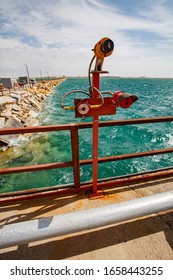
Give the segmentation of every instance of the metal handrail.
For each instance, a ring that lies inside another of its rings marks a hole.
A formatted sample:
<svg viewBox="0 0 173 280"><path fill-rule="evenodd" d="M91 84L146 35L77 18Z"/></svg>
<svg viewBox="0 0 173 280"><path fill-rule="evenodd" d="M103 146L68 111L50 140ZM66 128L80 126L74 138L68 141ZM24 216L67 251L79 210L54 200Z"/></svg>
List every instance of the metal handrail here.
<svg viewBox="0 0 173 280"><path fill-rule="evenodd" d="M87 122L83 123L79 123L63 124L59 125L41 126L22 127L18 128L10 128L0 129L0 135L7 135L18 134L29 133L46 132L55 131L70 130L72 126L77 126L78 129L81 129L92 128L92 122ZM172 122L173 120L173 116L162 116L164 117L144 118L128 119L122 120L118 120L100 121L99 123L99 127L116 126L132 125L137 124L160 123L158 122Z"/></svg>
<svg viewBox="0 0 173 280"><path fill-rule="evenodd" d="M19 222L10 224L4 224L0 230L1 237L0 240L0 249L4 248L21 245L40 240L48 239L55 237L62 236L87 230L94 229L107 226L114 225L121 222L127 221L149 215L159 213L165 211L171 210L173 206L173 191L166 192L162 193L140 198L136 198L132 200L118 203L110 204L101 207L86 209L54 216L46 217L42 217L38 219L31 219L23 222Z"/></svg>
<svg viewBox="0 0 173 280"><path fill-rule="evenodd" d="M0 175L15 173L37 171L51 169L60 168L73 167L73 172L74 182L73 186L77 189L81 188L80 179L80 166L92 164L92 159L80 160L79 153L78 129L85 129L92 128L92 123L86 123L75 123L58 125L29 127L11 128L0 129L0 135L22 134L25 133L36 133L41 132L58 131L69 130L71 134L72 161L43 164L34 165L30 166L24 166L8 168L0 168ZM118 126L153 123L166 122L173 122L173 116L165 116L163 117L148 118L130 119L123 120L99 121L99 127ZM127 159L140 157L151 156L160 154L171 153L173 152L173 148L167 148L165 149L157 150L140 152L120 155L110 156L98 159L98 163L108 162Z"/></svg>
<svg viewBox="0 0 173 280"><path fill-rule="evenodd" d="M69 167L73 167L73 161L70 161L66 162L61 162L53 163L41 164L29 166L22 166L18 167L4 168L0 169L0 175L5 175L14 173L33 172L44 170L63 168ZM142 157L158 155L168 153L173 153L173 148L166 148L164 149L156 150L140 152L135 153L118 155L114 156L109 156L101 158L98 159L98 163L102 163L116 161ZM80 166L88 165L92 164L92 159L86 159L84 160L80 160L79 163Z"/></svg>

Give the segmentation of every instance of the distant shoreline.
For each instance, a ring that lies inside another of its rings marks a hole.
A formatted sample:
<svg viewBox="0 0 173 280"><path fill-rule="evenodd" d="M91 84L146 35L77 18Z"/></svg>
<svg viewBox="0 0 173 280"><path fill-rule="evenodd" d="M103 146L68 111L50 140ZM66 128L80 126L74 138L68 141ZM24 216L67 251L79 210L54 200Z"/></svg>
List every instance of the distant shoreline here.
<svg viewBox="0 0 173 280"><path fill-rule="evenodd" d="M32 126L37 124L37 117L39 113L42 109L42 104L48 95L49 96L55 86L56 86L65 80L64 78L50 81L44 81L34 84L36 85L25 87L18 87L14 90L3 89L3 94L1 91L0 100L0 126L2 129L8 128L12 128ZM0 135L0 147L6 146L10 146L12 139L17 136L4 135Z"/></svg>
<svg viewBox="0 0 173 280"><path fill-rule="evenodd" d="M123 79L173 79L173 77L149 77L145 76L137 77L132 77L128 76L130 77L116 76L102 75L101 78L108 78ZM88 76L69 76L65 78L67 79L71 79L84 78L88 78Z"/></svg>

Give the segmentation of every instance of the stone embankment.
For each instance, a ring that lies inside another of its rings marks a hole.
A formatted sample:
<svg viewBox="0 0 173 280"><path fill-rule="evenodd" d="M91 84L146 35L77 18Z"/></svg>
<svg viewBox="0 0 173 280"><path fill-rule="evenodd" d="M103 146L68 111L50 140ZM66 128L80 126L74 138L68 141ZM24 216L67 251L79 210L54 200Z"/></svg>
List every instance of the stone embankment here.
<svg viewBox="0 0 173 280"><path fill-rule="evenodd" d="M53 88L65 79L58 79L56 80L47 81L38 83L30 88L18 88L10 92L6 90L0 97L0 128L21 127L25 127L29 126L36 125L38 113L41 111L43 101L45 100L48 95L52 92ZM12 138L17 136L0 136L0 146L9 145Z"/></svg>

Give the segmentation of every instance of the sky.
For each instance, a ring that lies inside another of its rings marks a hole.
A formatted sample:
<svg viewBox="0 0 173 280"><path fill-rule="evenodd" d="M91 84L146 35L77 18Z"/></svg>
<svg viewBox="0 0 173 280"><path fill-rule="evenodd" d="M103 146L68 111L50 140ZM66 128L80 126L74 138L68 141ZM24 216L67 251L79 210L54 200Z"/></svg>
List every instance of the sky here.
<svg viewBox="0 0 173 280"><path fill-rule="evenodd" d="M111 56L104 59L103 70L108 71L110 76L135 77L143 76L150 77L173 77L173 0L14 0L0 0L0 77L16 77L26 75L26 64L28 67L30 77L43 76L60 76L64 75L69 76L87 76L89 64L93 56L92 48L101 38L107 37L114 41L114 50Z"/></svg>

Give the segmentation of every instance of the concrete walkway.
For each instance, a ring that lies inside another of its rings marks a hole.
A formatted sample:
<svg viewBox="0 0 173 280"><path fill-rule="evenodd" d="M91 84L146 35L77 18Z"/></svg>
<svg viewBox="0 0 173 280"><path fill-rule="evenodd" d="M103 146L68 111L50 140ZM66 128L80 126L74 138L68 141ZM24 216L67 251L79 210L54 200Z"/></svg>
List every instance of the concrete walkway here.
<svg viewBox="0 0 173 280"><path fill-rule="evenodd" d="M0 249L0 259L56 259L68 259L83 260L87 259L108 260L128 260L141 259L150 260L173 259L173 211L167 211L167 212L145 217L138 219L88 231L85 231L48 240L44 240L10 248ZM125 201L171 190L173 190L173 178L169 178L146 183L135 184L130 186L125 186L114 189L104 190L104 198L93 200L88 200L84 193L77 194L64 197L53 197L13 203L9 205L0 205L0 226L13 223L34 219L41 217L50 217L50 216L84 209L93 208L113 203Z"/></svg>

